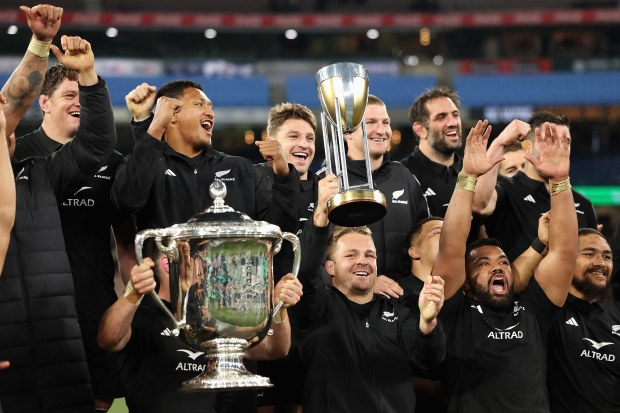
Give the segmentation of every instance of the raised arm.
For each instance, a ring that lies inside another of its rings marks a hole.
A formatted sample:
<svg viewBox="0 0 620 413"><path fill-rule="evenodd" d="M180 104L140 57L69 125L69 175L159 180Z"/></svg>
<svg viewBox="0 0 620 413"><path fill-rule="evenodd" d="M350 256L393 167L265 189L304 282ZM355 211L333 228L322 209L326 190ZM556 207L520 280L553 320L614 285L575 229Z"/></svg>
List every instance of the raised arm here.
<svg viewBox="0 0 620 413"><path fill-rule="evenodd" d="M569 180L570 159L569 161L570 150L566 128L559 128L553 124L545 123L542 128L536 128L536 134L537 146L539 150L539 159L532 156L528 151L525 156L541 175L549 179L551 198L551 207L549 227L549 251L538 266L534 274L537 281L549 299L557 306L562 306L566 300L573 276L577 252L578 225L574 201Z"/></svg>
<svg viewBox="0 0 620 413"><path fill-rule="evenodd" d="M131 281L124 293L104 314L99 325L97 340L99 347L107 351L113 352L117 352L123 349L128 343L131 336L131 324L135 314L141 301L141 297L155 288L156 285L152 268L154 265L152 260L146 257L142 265L133 267L131 271Z"/></svg>
<svg viewBox="0 0 620 413"><path fill-rule="evenodd" d="M504 158L502 157L495 157L489 160L486 154L486 148L491 129L486 121L479 121L470 131L466 141L463 166L445 216L439 244L439 250L432 269L432 275L439 276L444 279L445 283L444 289L445 299L451 298L463 285L466 277L465 268L465 255L467 239L471 225L473 196L476 188L476 179L489 171Z"/></svg>
<svg viewBox="0 0 620 413"><path fill-rule="evenodd" d="M291 339L291 332L290 321L287 314L287 308L293 306L298 303L303 293L303 289L301 283L289 273L280 280L275 287L273 297L274 305L281 300L285 302L278 314L276 314L272 320L271 327L273 331L273 335L267 335L259 344L245 352L247 358L255 360L271 360L285 357L290 349Z"/></svg>
<svg viewBox="0 0 620 413"><path fill-rule="evenodd" d="M497 193L495 189L499 167L499 162L487 173L479 177L476 184L476 189L472 209L475 214L483 216L489 216L495 209L497 198ZM511 145L515 142L522 139L528 134L531 129L530 125L522 121L515 119L491 142L487 151L487 158L492 159L499 156L503 156L506 147Z"/></svg>
<svg viewBox="0 0 620 413"><path fill-rule="evenodd" d="M14 176L10 161L8 147L6 143L6 121L3 112L5 101L4 96L0 95L0 191L0 274L1 274L9 244L11 231L14 225L16 205L16 193Z"/></svg>
<svg viewBox="0 0 620 413"><path fill-rule="evenodd" d="M33 34L32 38L25 55L20 63L1 90L7 101L4 110L6 121L6 136L12 135L21 119L39 96L48 63L49 48L52 40L59 30L63 9L47 4L40 4L31 8L24 6L19 7L27 17L28 25Z"/></svg>
<svg viewBox="0 0 620 413"><path fill-rule="evenodd" d="M135 143L131 154L124 159L117 169L110 193L113 204L120 210L126 210L136 214L148 201L152 187L160 170L159 166L164 167L165 160L163 155L164 143L162 139L165 131L173 117L182 107L183 102L173 98L163 96L158 99L156 109L152 121L146 120L147 124L134 128L134 132L139 132L142 136L135 136ZM140 117L139 113L133 111L129 102L128 106L134 115ZM148 127L148 133L144 130Z"/></svg>

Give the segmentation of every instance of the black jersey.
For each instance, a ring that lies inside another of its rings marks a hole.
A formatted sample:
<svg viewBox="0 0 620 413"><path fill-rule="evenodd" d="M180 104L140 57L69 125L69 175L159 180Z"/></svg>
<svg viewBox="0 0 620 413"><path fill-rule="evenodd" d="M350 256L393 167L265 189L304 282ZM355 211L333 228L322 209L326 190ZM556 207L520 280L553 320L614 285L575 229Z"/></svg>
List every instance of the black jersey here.
<svg viewBox="0 0 620 413"><path fill-rule="evenodd" d="M511 178L502 176L498 176L496 188L497 192L497 203L494 211L484 222L488 235L497 238L501 242L503 249L511 262L528 248L533 240L537 237L538 223L540 216L550 210L550 195L544 183L530 178L521 171ZM597 224L595 212L591 202L584 196L572 190L578 221L579 228L589 227L595 229Z"/></svg>
<svg viewBox="0 0 620 413"><path fill-rule="evenodd" d="M620 275L618 275L620 272L620 222L619 220L613 235L613 237L610 245L612 250L612 258L613 266L611 278L611 282L614 292L614 300L620 300Z"/></svg>
<svg viewBox="0 0 620 413"><path fill-rule="evenodd" d="M547 383L551 408L552 412L620 412L620 304L610 299L599 301L592 304L569 294L566 302L550 331L549 342Z"/></svg>
<svg viewBox="0 0 620 413"><path fill-rule="evenodd" d="M83 185L60 201L59 208L67 252L71 265L76 293L76 306L80 320L99 320L105 310L117 299L114 287L115 265L112 255L110 237L111 224L131 220L129 214L122 213L112 205L109 193L117 165L122 161L122 155L115 150L95 173L84 178ZM15 157L19 160L34 156L46 156L60 149L63 145L48 137L40 127L35 131L17 139Z"/></svg>
<svg viewBox="0 0 620 413"><path fill-rule="evenodd" d="M513 311L507 312L497 312L464 295L462 289L445 302L439 316L445 328L448 345L446 359L442 367L442 379L448 400L448 411L477 413L484 412L520 412L525 413L550 412L545 384L547 336L552 320L560 309L549 300L533 277L527 288L515 298Z"/></svg>
<svg viewBox="0 0 620 413"><path fill-rule="evenodd" d="M419 296L421 291L424 286L424 282L417 277L413 274L409 274L409 275L401 277L396 280L400 286L403 290L403 295L398 299L400 303L408 307L410 311L414 312L419 314L419 308L418 304Z"/></svg>
<svg viewBox="0 0 620 413"><path fill-rule="evenodd" d="M246 406L235 408L230 405L245 392L203 392L189 393L178 391L182 382L203 373L206 363L202 352L189 346L179 337L172 334L172 324L162 310L156 306L152 298L147 295L136 312L131 326L132 334L129 341L118 357L123 377L123 382L126 393L126 403L132 413L146 412L151 413L169 413L173 412L194 413L215 413L223 410L242 413L250 411Z"/></svg>
<svg viewBox="0 0 620 413"><path fill-rule="evenodd" d="M455 153L455 160L453 164L448 167L444 165L434 162L424 155L417 146L413 153L399 162L403 163L419 181L427 201L431 216L444 217L455 187L458 175L462 167L462 158Z"/></svg>

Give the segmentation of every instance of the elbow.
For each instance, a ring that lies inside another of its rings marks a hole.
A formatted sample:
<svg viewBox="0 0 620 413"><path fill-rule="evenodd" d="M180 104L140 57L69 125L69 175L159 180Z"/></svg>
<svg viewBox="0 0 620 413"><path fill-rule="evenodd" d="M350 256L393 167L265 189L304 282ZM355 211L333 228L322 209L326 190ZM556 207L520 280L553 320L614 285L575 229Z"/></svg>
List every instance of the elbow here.
<svg viewBox="0 0 620 413"><path fill-rule="evenodd" d="M118 352L124 348L124 344L122 340L112 334L108 333L100 327L97 337L97 344L102 350L109 352Z"/></svg>

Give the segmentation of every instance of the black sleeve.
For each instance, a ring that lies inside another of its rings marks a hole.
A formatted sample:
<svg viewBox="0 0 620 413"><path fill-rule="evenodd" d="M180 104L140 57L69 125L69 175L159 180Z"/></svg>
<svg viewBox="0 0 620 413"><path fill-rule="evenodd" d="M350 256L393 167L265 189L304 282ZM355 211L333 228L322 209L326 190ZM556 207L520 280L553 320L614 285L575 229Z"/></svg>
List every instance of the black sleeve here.
<svg viewBox="0 0 620 413"><path fill-rule="evenodd" d="M451 335L453 328L458 320L461 312L463 311L463 307L465 303L464 287L462 287L449 299L445 300L438 317L441 321L445 330L445 333L448 338Z"/></svg>
<svg viewBox="0 0 620 413"><path fill-rule="evenodd" d="M111 103L107 86L104 80L99 77L99 83L89 86L79 86L80 114L80 122L74 138L48 157L46 159L48 171L58 199L62 199L71 194L75 187L80 185L85 177L96 172L101 165L111 154L116 144L117 139Z"/></svg>
<svg viewBox="0 0 620 413"><path fill-rule="evenodd" d="M588 204L584 206L584 212L586 216L587 223L587 227L591 228L596 229L598 223L595 210L591 202L587 197L583 196L583 198L587 203Z"/></svg>
<svg viewBox="0 0 620 413"><path fill-rule="evenodd" d="M405 168L406 176L409 182L410 192L412 198L413 214L414 219L413 221L414 225L421 220L426 218L430 216L430 213L427 201L422 189L422 187L418 179Z"/></svg>
<svg viewBox="0 0 620 413"><path fill-rule="evenodd" d="M401 336L403 341L403 345L407 352L410 361L414 369L419 369L426 370L438 367L445 357L446 353L446 339L441 322L438 320L436 327L428 334L423 334L419 328L419 317L411 315L406 317L401 326Z"/></svg>
<svg viewBox="0 0 620 413"><path fill-rule="evenodd" d="M562 308L552 303L546 295L538 283L535 277L531 277L528 285L524 291L518 296L518 298L530 304L530 307L532 307L537 318L541 333L546 336L556 316Z"/></svg>
<svg viewBox="0 0 620 413"><path fill-rule="evenodd" d="M147 203L158 173L165 169L165 159L163 153L165 143L149 135L145 130L139 128L133 130L139 132L139 136L135 136L136 141L132 151L117 168L115 178L110 193L112 202L116 208L136 213Z"/></svg>
<svg viewBox="0 0 620 413"><path fill-rule="evenodd" d="M312 328L320 318L325 308L327 297L327 290L320 271L329 233L329 227L317 228L310 219L306 224L301 239L301 263L298 278L303 287L303 295L299 303L289 309L291 313L291 321L297 327L303 330Z"/></svg>
<svg viewBox="0 0 620 413"><path fill-rule="evenodd" d="M299 172L289 163L289 173L286 177L274 174L268 175L255 170L258 166L254 166L256 201L257 208L256 215L257 219L266 221L279 226L282 231L296 233L299 223L300 193Z"/></svg>
<svg viewBox="0 0 620 413"><path fill-rule="evenodd" d="M510 202L506 199L507 195L506 191L509 190L509 186L512 181L508 178L498 175L495 189L497 193L497 198L494 211L487 217L483 218L483 222L487 229L489 236L496 236L496 229L500 230L503 222L508 219L514 219L510 211Z"/></svg>

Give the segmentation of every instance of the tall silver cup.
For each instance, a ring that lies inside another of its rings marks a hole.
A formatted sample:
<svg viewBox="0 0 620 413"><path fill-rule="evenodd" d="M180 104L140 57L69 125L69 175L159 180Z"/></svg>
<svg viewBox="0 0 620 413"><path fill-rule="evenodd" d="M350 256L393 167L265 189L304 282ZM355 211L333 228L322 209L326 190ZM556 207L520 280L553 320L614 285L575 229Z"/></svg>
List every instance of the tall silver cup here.
<svg viewBox="0 0 620 413"><path fill-rule="evenodd" d="M317 73L315 78L322 109L321 117L327 170L328 174L342 174L339 184L340 191L328 200L328 215L331 222L343 226L357 226L370 224L382 218L386 213L387 209L385 196L379 191L373 188L373 183L364 116L368 98L368 73L361 64L342 62L323 67ZM355 131L360 125L362 127L367 175L367 183L350 187L346 163L346 153L344 143L344 135Z"/></svg>
<svg viewBox="0 0 620 413"><path fill-rule="evenodd" d="M204 354L207 361L204 373L182 384L181 391L206 391L237 390L272 387L268 378L252 374L247 371L243 363L244 352L250 340L254 346L268 333L272 315L281 309L282 301L273 309L272 296L274 281L272 273L272 256L279 251L283 239L292 243L294 252L293 273L297 278L300 257L299 240L294 234L281 232L277 226L264 222L251 220L246 214L235 211L224 203L226 188L222 181L216 180L209 189L215 203L211 207L184 223L165 228L144 230L137 233L135 244L139 264L143 259L143 248L145 241L152 238L158 249L168 257L170 264L170 309L154 291L151 296L168 316L173 326L173 334L180 335L186 343Z"/></svg>

